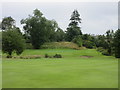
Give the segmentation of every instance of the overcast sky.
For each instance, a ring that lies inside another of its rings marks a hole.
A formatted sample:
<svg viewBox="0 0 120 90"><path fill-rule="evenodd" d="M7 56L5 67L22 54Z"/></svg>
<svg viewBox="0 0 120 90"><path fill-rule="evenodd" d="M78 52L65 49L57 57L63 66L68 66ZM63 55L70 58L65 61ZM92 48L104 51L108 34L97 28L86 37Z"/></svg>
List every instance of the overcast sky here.
<svg viewBox="0 0 120 90"><path fill-rule="evenodd" d="M10 2L5 2L7 3L2 3L2 19L3 17L12 16L16 21L16 25L21 28L22 28L21 23L20 25L20 20L23 19L27 18L29 14L32 14L34 9L39 9L44 15L47 19L52 20L52 19L56 20L60 28L64 29L65 31L70 21L69 20L71 15L75 8L76 9L77 9L80 15L81 20L82 18L82 22L80 25L81 29L83 33L96 34L104 34L107 30L111 29L116 30L118 27L118 3L116 2L18 2L14 3Z"/></svg>

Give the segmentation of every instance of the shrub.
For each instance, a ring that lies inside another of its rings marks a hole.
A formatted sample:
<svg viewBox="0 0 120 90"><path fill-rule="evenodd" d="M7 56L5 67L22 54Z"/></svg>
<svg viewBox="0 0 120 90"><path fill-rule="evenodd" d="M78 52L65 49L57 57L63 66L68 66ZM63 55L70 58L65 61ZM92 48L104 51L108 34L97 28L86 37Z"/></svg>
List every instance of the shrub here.
<svg viewBox="0 0 120 90"><path fill-rule="evenodd" d="M57 58L62 58L62 55L60 54L56 54L52 57Z"/></svg>
<svg viewBox="0 0 120 90"><path fill-rule="evenodd" d="M103 55L110 56L110 55L107 50L103 50L102 53Z"/></svg>
<svg viewBox="0 0 120 90"><path fill-rule="evenodd" d="M80 47L82 46L82 40L81 36L77 36L71 41L75 43Z"/></svg>
<svg viewBox="0 0 120 90"><path fill-rule="evenodd" d="M33 47L31 43L26 43L26 49L33 49Z"/></svg>
<svg viewBox="0 0 120 90"><path fill-rule="evenodd" d="M98 46L97 51L102 52L104 51L103 47L99 47Z"/></svg>
<svg viewBox="0 0 120 90"><path fill-rule="evenodd" d="M102 53L103 55L110 56L110 54L109 54L107 49L105 49L102 47L98 47L97 50L98 51Z"/></svg>
<svg viewBox="0 0 120 90"><path fill-rule="evenodd" d="M49 58L49 55L47 54L45 54L45 58Z"/></svg>
<svg viewBox="0 0 120 90"><path fill-rule="evenodd" d="M87 47L85 48L90 48L91 49L95 46L93 42L86 40L83 41L83 46Z"/></svg>

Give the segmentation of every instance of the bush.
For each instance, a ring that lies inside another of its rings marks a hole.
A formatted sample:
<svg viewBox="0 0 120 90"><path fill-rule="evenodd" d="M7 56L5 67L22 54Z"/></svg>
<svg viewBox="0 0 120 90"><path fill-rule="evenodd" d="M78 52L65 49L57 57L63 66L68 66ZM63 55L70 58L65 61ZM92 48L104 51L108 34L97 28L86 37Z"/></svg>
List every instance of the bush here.
<svg viewBox="0 0 120 90"><path fill-rule="evenodd" d="M98 46L97 51L102 52L104 51L103 47L99 47Z"/></svg>
<svg viewBox="0 0 120 90"><path fill-rule="evenodd" d="M45 58L49 58L49 55L47 54L45 54Z"/></svg>
<svg viewBox="0 0 120 90"><path fill-rule="evenodd" d="M101 52L103 53L102 54L107 56L111 56L110 55L107 50L105 50Z"/></svg>
<svg viewBox="0 0 120 90"><path fill-rule="evenodd" d="M108 50L104 49L102 48L104 47L98 47L97 50L98 51L102 53L103 55L110 56L110 53L109 55Z"/></svg>
<svg viewBox="0 0 120 90"><path fill-rule="evenodd" d="M80 47L82 46L82 40L81 36L77 36L71 41L75 43Z"/></svg>
<svg viewBox="0 0 120 90"><path fill-rule="evenodd" d="M45 54L45 58L62 58L62 55L60 54L55 54L54 56L50 56L47 54Z"/></svg>
<svg viewBox="0 0 120 90"><path fill-rule="evenodd" d="M33 49L33 47L31 43L26 43L26 49Z"/></svg>
<svg viewBox="0 0 120 90"><path fill-rule="evenodd" d="M88 48L92 49L95 45L93 42L86 40L83 41L83 47L84 45L87 49Z"/></svg>
<svg viewBox="0 0 120 90"><path fill-rule="evenodd" d="M57 58L62 58L61 54L56 54L52 57Z"/></svg>

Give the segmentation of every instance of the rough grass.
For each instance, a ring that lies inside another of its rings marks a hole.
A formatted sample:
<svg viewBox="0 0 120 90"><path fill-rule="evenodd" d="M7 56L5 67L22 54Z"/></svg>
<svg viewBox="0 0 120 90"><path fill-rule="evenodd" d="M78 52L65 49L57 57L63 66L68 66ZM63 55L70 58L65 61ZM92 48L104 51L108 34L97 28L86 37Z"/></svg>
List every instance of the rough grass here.
<svg viewBox="0 0 120 90"><path fill-rule="evenodd" d="M46 43L41 46L41 48L46 49L57 49L61 48L64 49L62 48L75 49L81 49L85 47L80 47L76 44L72 42L49 42L51 43Z"/></svg>
<svg viewBox="0 0 120 90"><path fill-rule="evenodd" d="M40 50L25 50L21 56L32 55L45 55L46 53L50 55L54 55L57 53L62 55L64 57L62 58L43 58L43 57L39 59L9 59L3 58L3 88L117 88L118 86L118 60L113 57L109 56L104 56L102 55L94 49L77 50L69 49L44 49ZM80 57L83 56L94 56L89 58Z"/></svg>

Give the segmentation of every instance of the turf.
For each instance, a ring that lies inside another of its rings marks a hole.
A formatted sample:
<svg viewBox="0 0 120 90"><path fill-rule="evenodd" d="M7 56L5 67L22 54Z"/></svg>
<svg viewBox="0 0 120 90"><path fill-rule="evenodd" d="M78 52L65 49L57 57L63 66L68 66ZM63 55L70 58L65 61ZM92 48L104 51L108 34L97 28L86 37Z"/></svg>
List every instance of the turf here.
<svg viewBox="0 0 120 90"><path fill-rule="evenodd" d="M57 53L62 55L64 57L62 58L43 58L43 57L39 59L9 59L3 58L3 83L2 82L3 88L117 88L118 86L118 60L111 56L104 56L102 55L94 49L77 50L69 49L44 49L40 50L25 50L21 56L32 55L40 55L44 56L46 53L50 55L53 55ZM81 57L82 56L87 56L85 55L90 56L94 56L89 58Z"/></svg>

